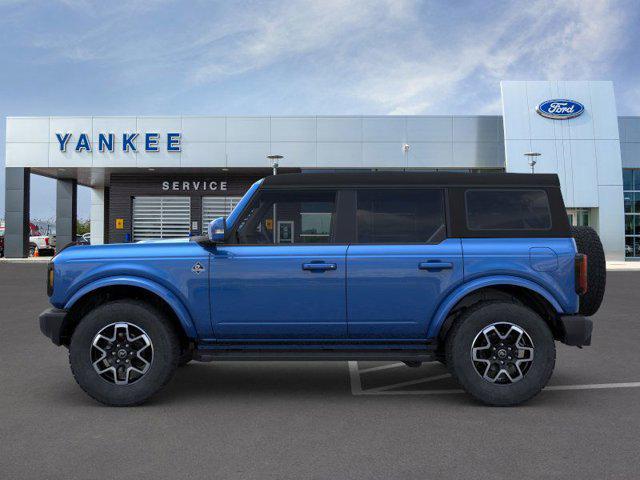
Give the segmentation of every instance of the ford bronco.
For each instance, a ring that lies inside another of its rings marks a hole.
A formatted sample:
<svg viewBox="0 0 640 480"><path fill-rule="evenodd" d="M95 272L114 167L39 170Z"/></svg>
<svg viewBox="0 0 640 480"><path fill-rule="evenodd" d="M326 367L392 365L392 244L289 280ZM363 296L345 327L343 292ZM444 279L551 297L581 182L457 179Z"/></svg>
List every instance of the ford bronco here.
<svg viewBox="0 0 640 480"><path fill-rule="evenodd" d="M305 173L270 176L255 183L228 217L210 223L207 236L134 244L69 247L58 253L48 265L47 288L52 306L39 317L41 331L57 345L68 347L71 371L81 388L96 400L109 405L125 406L143 403L169 381L177 367L190 361L257 360L336 360L401 361L412 367L428 361L441 361L469 394L488 405L516 405L528 400L546 386L556 361L555 341L579 347L591 344L592 316L602 301L605 285L605 261L602 246L595 230L569 226L557 175L434 173Z"/></svg>

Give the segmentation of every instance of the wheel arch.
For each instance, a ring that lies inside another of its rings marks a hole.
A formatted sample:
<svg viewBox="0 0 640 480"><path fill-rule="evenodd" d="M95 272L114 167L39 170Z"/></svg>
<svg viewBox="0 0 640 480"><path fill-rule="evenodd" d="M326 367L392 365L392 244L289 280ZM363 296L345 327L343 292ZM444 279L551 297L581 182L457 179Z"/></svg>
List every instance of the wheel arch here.
<svg viewBox="0 0 640 480"><path fill-rule="evenodd" d="M501 299L520 302L535 311L546 321L557 339L561 333L556 322L557 315L563 311L562 307L550 292L540 285L532 281L517 277L501 276L474 280L461 286L449 295L440 305L428 329L428 338L434 338L443 339L457 316L464 309L481 301Z"/></svg>
<svg viewBox="0 0 640 480"><path fill-rule="evenodd" d="M166 288L147 279L132 277L107 277L91 283L79 289L65 304L64 309L68 312L63 327L63 343L67 345L73 331L84 314L96 307L107 302L120 299L135 299L153 305L167 315L176 328L184 345L188 344L191 340L196 338L197 334L191 315L181 300L174 294Z"/></svg>

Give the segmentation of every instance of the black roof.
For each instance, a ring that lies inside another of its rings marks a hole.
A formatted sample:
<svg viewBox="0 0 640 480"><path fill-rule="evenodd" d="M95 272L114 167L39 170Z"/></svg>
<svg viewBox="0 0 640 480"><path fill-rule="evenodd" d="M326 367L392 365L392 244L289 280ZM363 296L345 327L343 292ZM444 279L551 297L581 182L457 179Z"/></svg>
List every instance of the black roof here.
<svg viewBox="0 0 640 480"><path fill-rule="evenodd" d="M336 186L387 185L433 185L456 186L524 186L559 187L559 180L557 174L490 173L441 172L365 172L361 173L292 173L266 177L262 186L275 187L302 186Z"/></svg>

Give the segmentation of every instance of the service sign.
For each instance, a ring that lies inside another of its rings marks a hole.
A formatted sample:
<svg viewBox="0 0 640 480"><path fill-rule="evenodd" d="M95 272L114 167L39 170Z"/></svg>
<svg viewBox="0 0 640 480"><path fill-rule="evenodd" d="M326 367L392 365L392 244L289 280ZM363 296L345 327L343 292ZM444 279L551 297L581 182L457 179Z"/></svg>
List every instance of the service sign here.
<svg viewBox="0 0 640 480"><path fill-rule="evenodd" d="M227 191L227 181L209 180L193 180L189 181L167 180L162 182L162 191L192 191L196 192L201 191Z"/></svg>
<svg viewBox="0 0 640 480"><path fill-rule="evenodd" d="M113 133L98 133L97 145L92 144L89 133L82 133L78 135L67 132L55 134L60 152L66 152L68 148L72 148L77 152L90 152L94 151L103 152L114 152L116 145L116 135ZM117 139L121 145L117 148L120 148L125 152L135 152L139 150L143 150L147 152L156 152L160 151L160 145L161 135L155 132L137 133L134 132L130 133L124 133ZM165 147L167 152L181 152L181 133L167 133L163 137ZM139 138L141 139L136 143Z"/></svg>
<svg viewBox="0 0 640 480"><path fill-rule="evenodd" d="M546 118L561 120L574 118L580 116L584 111L584 106L580 103L572 100L564 99L554 99L552 100L548 100L541 103L537 106L536 110L538 114Z"/></svg>

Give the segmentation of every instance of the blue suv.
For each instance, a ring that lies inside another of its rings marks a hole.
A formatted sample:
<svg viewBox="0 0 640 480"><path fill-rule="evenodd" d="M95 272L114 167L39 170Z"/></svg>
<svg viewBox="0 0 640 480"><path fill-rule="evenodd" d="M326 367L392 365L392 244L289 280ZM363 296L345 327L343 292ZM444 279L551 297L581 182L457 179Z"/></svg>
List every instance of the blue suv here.
<svg viewBox="0 0 640 480"><path fill-rule="evenodd" d="M271 176L255 183L228 217L213 220L205 237L139 243L65 248L49 263L47 285L52 308L40 314L40 330L56 344L68 347L72 373L80 386L93 398L108 405L121 406L143 403L169 381L177 367L190 361L257 360L340 360L401 361L412 367L427 361L441 361L466 391L488 405L515 405L532 398L547 384L555 364L555 340L580 347L591 343L592 322L588 317L598 311L605 288L605 259L597 234L591 228L570 228L556 175L431 173L303 173Z"/></svg>

